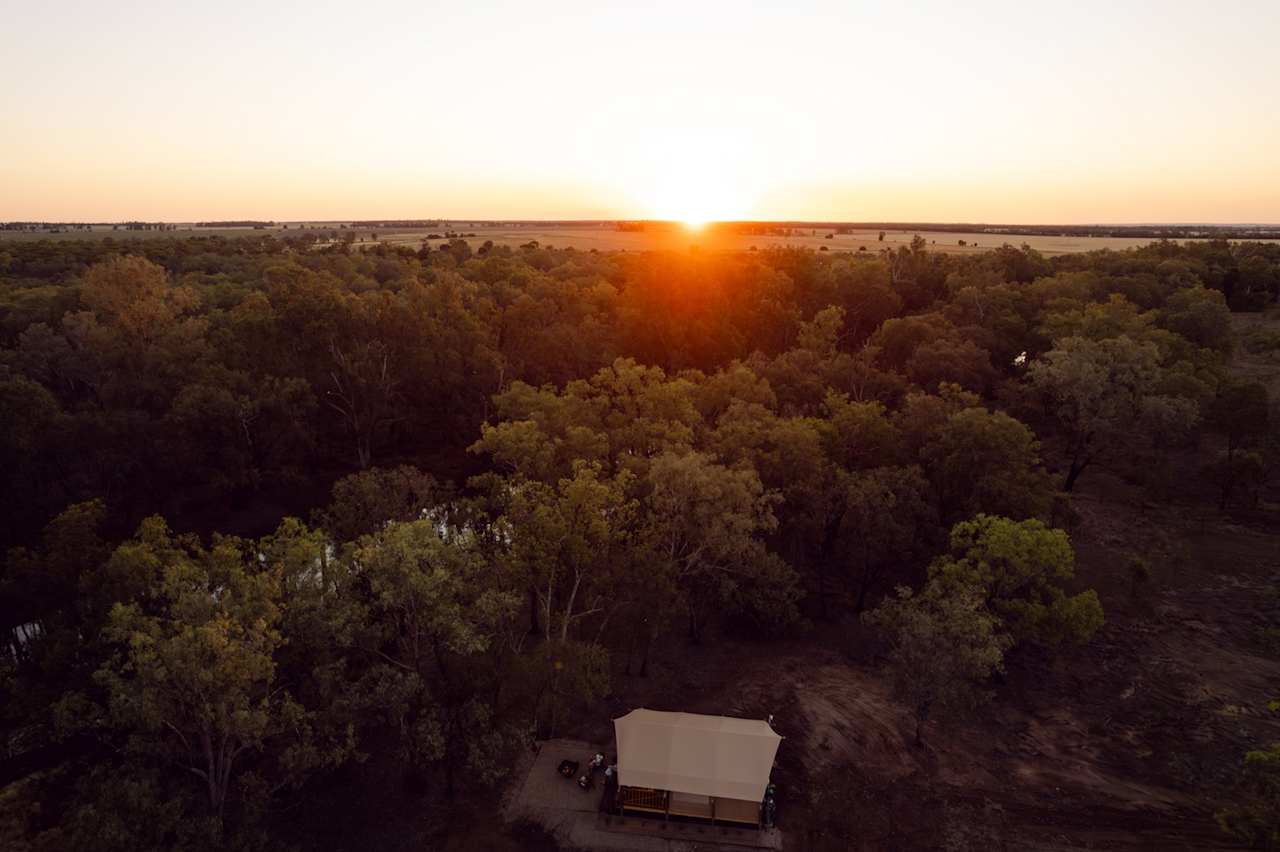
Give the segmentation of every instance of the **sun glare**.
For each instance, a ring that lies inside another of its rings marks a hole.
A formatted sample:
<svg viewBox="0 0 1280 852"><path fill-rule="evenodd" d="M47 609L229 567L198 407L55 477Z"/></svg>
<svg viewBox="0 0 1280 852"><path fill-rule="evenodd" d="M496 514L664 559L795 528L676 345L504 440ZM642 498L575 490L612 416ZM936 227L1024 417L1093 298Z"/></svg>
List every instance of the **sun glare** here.
<svg viewBox="0 0 1280 852"><path fill-rule="evenodd" d="M699 230L709 222L750 218L758 190L759 170L751 167L743 145L722 134L686 129L678 133L671 127L645 145L645 155L632 171L635 182L630 193L651 218L681 223L691 230Z"/></svg>
<svg viewBox="0 0 1280 852"><path fill-rule="evenodd" d="M750 201L743 186L723 173L711 173L687 166L672 170L644 192L645 204L655 218L683 223L694 230L711 221L746 218L750 207Z"/></svg>

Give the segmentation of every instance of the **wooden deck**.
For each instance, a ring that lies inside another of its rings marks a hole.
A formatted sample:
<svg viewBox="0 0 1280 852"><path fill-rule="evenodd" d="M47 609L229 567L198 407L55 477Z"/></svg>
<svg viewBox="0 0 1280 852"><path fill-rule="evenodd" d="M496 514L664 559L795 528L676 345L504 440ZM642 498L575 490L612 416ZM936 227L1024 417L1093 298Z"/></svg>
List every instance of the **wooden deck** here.
<svg viewBox="0 0 1280 852"><path fill-rule="evenodd" d="M709 821L715 823L730 823L741 826L759 827L760 807L758 803L742 800L693 795L647 788L622 787L617 789L615 797L606 796L602 810L613 813L624 814L656 815L664 817L679 817Z"/></svg>
<svg viewBox="0 0 1280 852"><path fill-rule="evenodd" d="M614 806L614 795L623 793L615 784L598 783L591 791L582 791L574 781L560 776L556 770L560 759L585 760L602 749L600 745L569 740L553 740L540 743L538 752L520 765L504 809L505 819L532 819L552 831L563 846L605 852L685 852L694 846L707 852L746 852L757 849L782 850L782 834L777 828L761 830L753 823L723 821L719 815L727 800L717 800L717 822L666 815L666 791L651 790L643 800L651 806L661 799L661 810L630 810L620 815Z"/></svg>
<svg viewBox="0 0 1280 852"><path fill-rule="evenodd" d="M754 827L759 825L760 817L760 805L756 803L737 799L719 799L715 800L715 817L717 822L728 822L744 824Z"/></svg>
<svg viewBox="0 0 1280 852"><path fill-rule="evenodd" d="M647 788L625 787L619 787L616 800L622 810L647 813L666 814L668 810L668 796L666 792Z"/></svg>
<svg viewBox="0 0 1280 852"><path fill-rule="evenodd" d="M703 820L693 821L674 817L669 820L654 815L612 814L599 814L596 826L603 836L633 837L638 841L661 838L663 850L687 850L691 848L729 852L751 849L781 850L783 845L782 833L776 828L764 829L738 824L712 824ZM606 848L605 842L583 848L601 849Z"/></svg>

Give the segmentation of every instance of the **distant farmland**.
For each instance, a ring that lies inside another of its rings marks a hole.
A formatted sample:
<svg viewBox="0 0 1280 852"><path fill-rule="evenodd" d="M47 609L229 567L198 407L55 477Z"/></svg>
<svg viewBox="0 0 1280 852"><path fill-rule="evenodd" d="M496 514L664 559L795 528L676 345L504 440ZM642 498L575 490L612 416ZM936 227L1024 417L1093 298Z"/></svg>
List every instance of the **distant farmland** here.
<svg viewBox="0 0 1280 852"><path fill-rule="evenodd" d="M798 246L838 252L874 251L909 244L917 234L926 240L930 250L952 253L982 252L1003 244L1028 245L1047 256L1104 249L1120 250L1153 242L1152 236L1092 236L1084 234L1006 234L918 228L884 228L883 241L877 228L790 227L790 233L739 233L712 225L702 228L657 224L642 230L621 230L613 223L536 223L498 224L451 221L432 226L375 226L358 223L278 223L264 228L242 227L195 227L190 223L178 223L174 230L113 230L111 226L95 225L90 230L70 229L27 231L0 230L0 243L16 240L130 239L197 236L226 237L313 234L323 239L340 232L351 231L357 236L352 249L366 248L381 243L415 248L447 242L446 231L458 234L477 246L487 240L497 245L516 247L536 240L540 245L602 251L686 250L694 247L716 251L742 251L777 246Z"/></svg>

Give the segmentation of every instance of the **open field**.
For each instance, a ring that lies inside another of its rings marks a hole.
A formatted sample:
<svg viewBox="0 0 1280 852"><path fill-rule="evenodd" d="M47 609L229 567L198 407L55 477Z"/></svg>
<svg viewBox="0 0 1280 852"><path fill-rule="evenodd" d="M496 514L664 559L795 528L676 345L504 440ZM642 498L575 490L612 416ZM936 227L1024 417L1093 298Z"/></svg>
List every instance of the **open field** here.
<svg viewBox="0 0 1280 852"><path fill-rule="evenodd" d="M517 246L535 240L544 245L603 251L685 250L694 247L714 251L740 251L777 246L800 246L817 250L844 251L874 251L910 244L916 235L924 237L932 250L950 253L976 253L996 247L1006 242L1017 245L1025 243L1046 255L1051 255L1107 249L1119 250L1147 244L1152 240L1143 238L1018 236L914 230L886 231L883 242L878 239L879 230L857 230L847 234L833 234L832 229L797 229L789 236L729 234L709 228L674 227L665 231L625 232L608 227L534 226L465 228L467 232L476 234L471 243L491 240L497 245ZM378 239L397 244L421 245L425 231L390 231Z"/></svg>
<svg viewBox="0 0 1280 852"><path fill-rule="evenodd" d="M669 228L640 231L619 231L612 223L590 224L517 224L496 225L456 221L430 227L356 229L356 249L381 243L418 248L425 243L436 245L447 241L441 236L427 240L428 235L442 235L445 230L476 235L465 238L475 245L491 240L495 245L516 247L535 240L543 246L570 247L581 250L623 251L686 250L694 247L714 251L742 251L777 246L797 246L841 252L880 250L909 244L917 234L928 241L930 250L961 254L976 253L1006 244L1027 245L1047 256L1104 249L1121 250L1151 243L1151 238L1074 236L1018 235L920 230L886 230L883 241L879 240L879 230L861 229L838 235L828 228L795 228L790 236L734 234L711 227L695 228L674 225ZM109 238L120 240L143 238L206 236L227 238L268 234L286 236L307 233L328 236L344 223L309 223L289 222L270 227L196 228L189 223L179 223L176 231L128 231L97 225L91 230L34 231L0 231L0 242L39 239L64 240Z"/></svg>

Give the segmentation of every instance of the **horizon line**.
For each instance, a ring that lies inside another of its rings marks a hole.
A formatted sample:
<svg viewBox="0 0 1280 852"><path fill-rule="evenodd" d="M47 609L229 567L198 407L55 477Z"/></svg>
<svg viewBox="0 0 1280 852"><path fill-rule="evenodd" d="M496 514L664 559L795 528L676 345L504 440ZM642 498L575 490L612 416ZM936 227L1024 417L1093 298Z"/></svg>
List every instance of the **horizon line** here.
<svg viewBox="0 0 1280 852"><path fill-rule="evenodd" d="M634 217L574 218L462 217L423 217L390 216L378 217L324 219L303 217L262 219L253 217L202 219L149 219L139 218L112 220L63 219L0 219L0 226L27 225L106 225L147 224L208 225L248 223L270 225L299 224L334 225L345 223L355 224L400 223L469 223L479 225L589 225L619 223L685 224L682 219ZM1280 228L1280 221L1158 221L1018 222L981 221L789 219L742 218L738 219L714 219L703 222L703 226L722 224L734 225L753 224L813 227L917 228L942 227L1002 228L1175 227L1213 227Z"/></svg>

